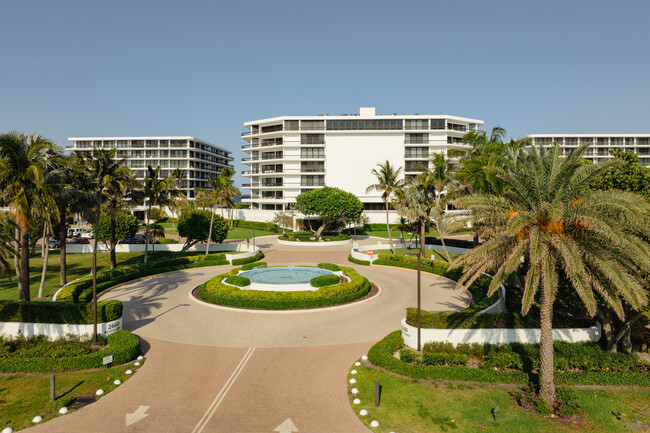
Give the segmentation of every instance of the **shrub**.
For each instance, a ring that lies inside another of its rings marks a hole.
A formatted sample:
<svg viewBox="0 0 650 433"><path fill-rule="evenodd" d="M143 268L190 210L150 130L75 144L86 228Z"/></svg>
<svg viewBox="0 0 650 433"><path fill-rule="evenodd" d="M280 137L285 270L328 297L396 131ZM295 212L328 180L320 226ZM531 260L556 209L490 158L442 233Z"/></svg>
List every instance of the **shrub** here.
<svg viewBox="0 0 650 433"><path fill-rule="evenodd" d="M556 388L553 408L549 406L539 395L532 384L529 384L528 387L511 391L510 394L515 402L527 410L534 410L543 415L547 415L552 413L561 418L565 419L578 414L581 412L578 402L577 394L572 390L561 387Z"/></svg>
<svg viewBox="0 0 650 433"><path fill-rule="evenodd" d="M402 348L399 352L399 356L400 360L407 363L412 364L416 363L417 359L417 357L416 353L411 350L406 348Z"/></svg>
<svg viewBox="0 0 650 433"><path fill-rule="evenodd" d="M311 287L321 287L333 285L337 284L341 281L339 275L330 274L326 274L321 276L315 277L310 280Z"/></svg>
<svg viewBox="0 0 650 433"><path fill-rule="evenodd" d="M229 276L225 279L225 283L233 285L240 287L245 287L250 285L250 279L245 277L235 276Z"/></svg>
<svg viewBox="0 0 650 433"><path fill-rule="evenodd" d="M445 242L446 246L456 247L470 249L474 248L473 241L469 240L450 238L445 238ZM434 237L425 237L425 244L434 245L442 245L441 239Z"/></svg>
<svg viewBox="0 0 650 433"><path fill-rule="evenodd" d="M252 257L250 257L239 259L233 259L232 261L232 265L237 266L246 264L256 262L264 258L264 253L260 251L259 253Z"/></svg>
<svg viewBox="0 0 650 433"><path fill-rule="evenodd" d="M371 262L367 261L361 260L355 258L350 254L348 257L348 261L360 265L369 266Z"/></svg>
<svg viewBox="0 0 650 433"><path fill-rule="evenodd" d="M263 262L256 262L252 263L244 264L241 269L242 271L253 270L251 269L261 268L265 268L267 267L267 263Z"/></svg>
<svg viewBox="0 0 650 433"><path fill-rule="evenodd" d="M179 242L179 241L175 239L165 238L158 239L158 240L160 244L178 244Z"/></svg>
<svg viewBox="0 0 650 433"><path fill-rule="evenodd" d="M244 220L234 220L233 223L234 226L237 227L249 229L253 229L273 232L276 233L282 231L282 228L272 223L268 222L242 221Z"/></svg>
<svg viewBox="0 0 650 433"><path fill-rule="evenodd" d="M92 304L76 304L71 302L9 301L0 301L0 322L54 323L61 324L89 324L93 323L93 319ZM123 306L122 301L99 301L97 307L97 318L99 323L115 320L122 316L123 310Z"/></svg>
<svg viewBox="0 0 650 433"><path fill-rule="evenodd" d="M350 282L323 287L313 291L299 291L289 292L267 291L243 290L221 283L222 279L238 272L238 268L214 278L200 286L200 294L203 299L212 303L237 307L271 309L277 310L284 309L292 309L311 308L323 306L340 304L353 301L366 295L370 290L370 282L351 268L341 267L342 271L350 278Z"/></svg>
<svg viewBox="0 0 650 433"><path fill-rule="evenodd" d="M313 232L292 232L285 235L278 236L280 240L294 241L307 242L319 242L319 238L315 236ZM324 241L338 241L347 240L351 239L350 235L345 233L324 233L319 237Z"/></svg>
<svg viewBox="0 0 650 433"><path fill-rule="evenodd" d="M129 362L139 355L140 351L140 343L138 337L125 330L121 330L107 336L108 348L87 354L75 356L55 358L41 357L37 356L33 357L20 357L0 359L0 372L6 373L25 372L53 372L89 369L102 367L102 358L111 355L113 356L113 364L117 365Z"/></svg>
<svg viewBox="0 0 650 433"><path fill-rule="evenodd" d="M329 263L321 263L317 265L318 268L325 269L333 272L337 272L340 271L340 267L338 265Z"/></svg>

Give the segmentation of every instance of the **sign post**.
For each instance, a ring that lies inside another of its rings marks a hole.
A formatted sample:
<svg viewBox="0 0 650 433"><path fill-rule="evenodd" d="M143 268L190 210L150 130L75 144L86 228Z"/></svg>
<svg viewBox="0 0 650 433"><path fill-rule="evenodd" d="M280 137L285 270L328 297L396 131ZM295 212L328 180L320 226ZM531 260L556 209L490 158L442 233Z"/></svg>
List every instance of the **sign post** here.
<svg viewBox="0 0 650 433"><path fill-rule="evenodd" d="M113 355L108 355L110 356L103 357L103 365L107 365L107 369L109 365L109 364L113 363Z"/></svg>

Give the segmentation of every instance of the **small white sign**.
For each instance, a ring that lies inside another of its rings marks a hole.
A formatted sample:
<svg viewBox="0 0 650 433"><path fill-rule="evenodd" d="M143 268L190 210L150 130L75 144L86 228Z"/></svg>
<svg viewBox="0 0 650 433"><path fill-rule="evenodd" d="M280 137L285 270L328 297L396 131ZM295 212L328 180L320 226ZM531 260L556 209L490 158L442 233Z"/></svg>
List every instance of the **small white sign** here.
<svg viewBox="0 0 650 433"><path fill-rule="evenodd" d="M108 355L110 356L103 357L103 365L107 365L108 364L113 363L113 355Z"/></svg>

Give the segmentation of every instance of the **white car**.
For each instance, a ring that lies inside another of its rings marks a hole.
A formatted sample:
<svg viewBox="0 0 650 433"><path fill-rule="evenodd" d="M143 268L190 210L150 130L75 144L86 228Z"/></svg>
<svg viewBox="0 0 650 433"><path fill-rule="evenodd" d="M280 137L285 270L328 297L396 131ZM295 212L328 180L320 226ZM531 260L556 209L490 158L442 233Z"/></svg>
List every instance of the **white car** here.
<svg viewBox="0 0 650 433"><path fill-rule="evenodd" d="M93 237L93 232L91 231L85 230L81 232L80 235L81 238L92 239Z"/></svg>

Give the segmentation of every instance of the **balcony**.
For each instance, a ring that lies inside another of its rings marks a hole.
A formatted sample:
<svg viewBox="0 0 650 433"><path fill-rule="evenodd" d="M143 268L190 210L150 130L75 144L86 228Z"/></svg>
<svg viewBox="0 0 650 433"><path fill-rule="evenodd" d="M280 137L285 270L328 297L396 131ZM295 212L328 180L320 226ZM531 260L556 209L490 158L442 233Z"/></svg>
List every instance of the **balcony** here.
<svg viewBox="0 0 650 433"><path fill-rule="evenodd" d="M252 145L250 144L245 144L247 145L242 145L241 148L242 150L246 150L251 149Z"/></svg>
<svg viewBox="0 0 650 433"><path fill-rule="evenodd" d="M251 135L251 131L244 131L246 132L242 132L241 135L242 137Z"/></svg>

